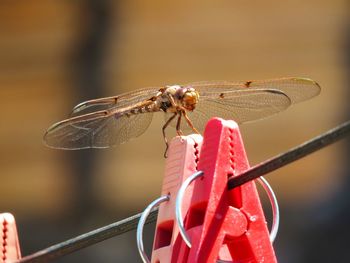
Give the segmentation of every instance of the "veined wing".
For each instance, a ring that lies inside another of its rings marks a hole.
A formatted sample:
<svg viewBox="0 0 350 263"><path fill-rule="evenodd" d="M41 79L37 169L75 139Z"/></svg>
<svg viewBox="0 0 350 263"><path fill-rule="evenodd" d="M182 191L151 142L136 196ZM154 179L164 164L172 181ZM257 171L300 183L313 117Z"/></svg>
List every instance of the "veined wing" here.
<svg viewBox="0 0 350 263"><path fill-rule="evenodd" d="M221 93L226 94L233 93L238 91L249 90L278 90L282 92L287 95L290 99L292 104L300 102L311 98L318 95L321 89L318 83L313 80L306 78L291 77L289 78L283 78L267 80L241 81L242 82L219 81L207 81L190 83L183 86L191 86L197 90L200 94L200 98L206 99L209 98L215 99L215 98L219 99Z"/></svg>
<svg viewBox="0 0 350 263"><path fill-rule="evenodd" d="M194 111L188 114L194 125L197 129L202 130L209 119L215 116L227 119L232 119L239 123L242 123L259 119L264 118L284 110L292 104L314 97L320 92L320 88L318 84L312 80L300 78L285 78L280 79L257 81L235 82L222 81L190 83L184 86L191 86L199 92L199 101Z"/></svg>
<svg viewBox="0 0 350 263"><path fill-rule="evenodd" d="M124 108L128 106L131 106L156 96L159 91L160 87L152 87L148 88L145 88L125 93L120 95L90 100L81 103L75 106L70 114L73 116L81 115L98 111L106 110L112 108L116 110Z"/></svg>
<svg viewBox="0 0 350 263"><path fill-rule="evenodd" d="M48 146L61 149L73 149L96 148L105 148L126 142L130 139L137 137L143 133L147 129L151 122L153 114L149 112L130 115L125 113L125 111L112 109L114 110L105 110L87 114L81 115L64 120L53 125L49 128L44 136L44 140Z"/></svg>

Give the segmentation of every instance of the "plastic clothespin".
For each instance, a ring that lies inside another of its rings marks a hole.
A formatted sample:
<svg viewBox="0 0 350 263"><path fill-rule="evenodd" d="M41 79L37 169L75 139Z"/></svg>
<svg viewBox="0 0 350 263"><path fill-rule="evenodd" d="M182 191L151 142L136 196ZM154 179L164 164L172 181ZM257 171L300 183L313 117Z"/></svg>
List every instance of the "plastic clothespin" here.
<svg viewBox="0 0 350 263"><path fill-rule="evenodd" d="M157 221L154 241L151 261L152 263L161 262L163 263L170 262L172 253L173 254L178 252L173 250L180 247L174 243L181 241L178 228L175 221L175 204L177 192L185 179L197 171L197 164L202 140L202 136L198 135L188 135L190 136L179 137L175 137L170 143L168 151L168 157L166 161L162 190L162 196L169 195L169 201L160 204ZM184 199L184 204L182 208L183 213L186 213L191 199L191 189L188 188L187 195Z"/></svg>
<svg viewBox="0 0 350 263"><path fill-rule="evenodd" d="M1 213L0 216L1 231L0 238L1 238L0 243L1 241L0 250L1 248L0 255L1 255L0 259L0 263L6 263L11 262L17 260L21 258L21 255L19 243L17 231L15 220L12 214L8 213Z"/></svg>
<svg viewBox="0 0 350 263"><path fill-rule="evenodd" d="M195 180L192 184L193 189L188 193L191 197L191 203L186 205L187 214L184 225L191 243L190 249L183 240L173 250L171 262L184 262L199 263L208 262L213 263L219 260L233 262L277 262L273 248L269 238L268 230L259 197L254 182L250 182L231 190L227 190L227 181L229 177L236 176L249 168L248 162L241 136L237 124L233 121L225 121L221 119L215 118L208 122L204 134L197 170L204 172L201 180Z"/></svg>

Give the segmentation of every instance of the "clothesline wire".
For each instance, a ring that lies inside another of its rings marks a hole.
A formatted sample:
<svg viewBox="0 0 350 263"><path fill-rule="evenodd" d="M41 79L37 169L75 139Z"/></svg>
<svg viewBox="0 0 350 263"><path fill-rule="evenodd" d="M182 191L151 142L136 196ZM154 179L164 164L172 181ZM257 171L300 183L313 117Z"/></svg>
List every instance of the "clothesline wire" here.
<svg viewBox="0 0 350 263"><path fill-rule="evenodd" d="M350 133L350 120L304 143L251 168L239 175L230 178L228 182L228 189L231 189L282 167L288 164L304 157L333 143L343 138ZM141 213L135 215L111 224L94 230L39 251L33 254L23 257L18 263L48 262L49 261L63 256L105 240L122 234L129 231L136 229ZM158 209L154 209L150 214L146 222L146 224L156 221Z"/></svg>
<svg viewBox="0 0 350 263"><path fill-rule="evenodd" d="M291 149L284 153L278 155L251 168L237 176L231 177L228 182L228 188L229 190L235 187L237 187L247 182L255 179L266 174L293 162L306 156L331 144L341 139L350 133L350 121L347 121L336 127L322 134Z"/></svg>

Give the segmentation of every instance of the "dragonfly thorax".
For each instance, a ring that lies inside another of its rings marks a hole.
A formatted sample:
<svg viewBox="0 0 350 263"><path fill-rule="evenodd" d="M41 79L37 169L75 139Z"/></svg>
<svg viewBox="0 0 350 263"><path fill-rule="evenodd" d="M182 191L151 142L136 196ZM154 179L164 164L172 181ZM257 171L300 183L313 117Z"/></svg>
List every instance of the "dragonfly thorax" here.
<svg viewBox="0 0 350 263"><path fill-rule="evenodd" d="M165 99L162 104L162 106L165 106L165 111L170 112L174 112L178 110L176 106L178 106L187 110L192 111L194 110L196 105L198 102L199 98L199 94L194 88L190 87L183 87L179 85L174 85L172 86L168 86L165 90L162 97ZM175 105L172 105L171 101L170 100L170 96L173 100Z"/></svg>

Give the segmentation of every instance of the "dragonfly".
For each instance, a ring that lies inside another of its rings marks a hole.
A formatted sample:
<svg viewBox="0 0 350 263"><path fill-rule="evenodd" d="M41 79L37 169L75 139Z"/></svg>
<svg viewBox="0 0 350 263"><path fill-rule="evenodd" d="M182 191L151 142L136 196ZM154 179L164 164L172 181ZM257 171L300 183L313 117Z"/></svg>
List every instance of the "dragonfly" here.
<svg viewBox="0 0 350 263"><path fill-rule="evenodd" d="M169 145L166 135L166 129L170 126L174 127L179 136L183 135L183 131L191 131L198 133L203 130L207 121L213 117L218 117L235 120L239 124L264 118L285 110L291 105L312 98L320 93L320 87L318 83L308 78L291 77L267 80L247 81L234 82L230 81L209 81L195 82L182 85L168 85L161 87L145 88L125 93L121 95L90 100L81 103L74 107L70 117L54 124L47 130L44 136L44 141L49 147L63 149L105 148L124 143L143 134L150 125L154 113L161 112L165 115L165 122L162 128L162 132L166 147L165 156Z"/></svg>

